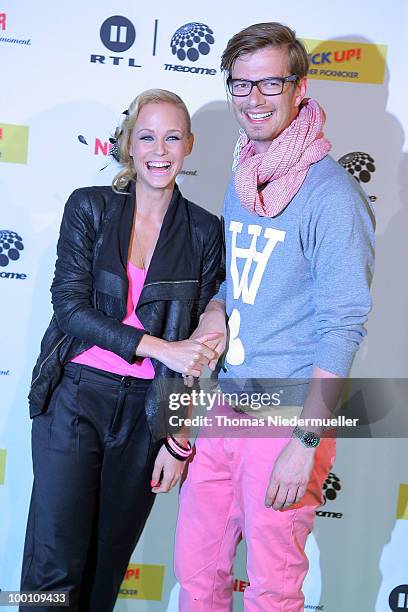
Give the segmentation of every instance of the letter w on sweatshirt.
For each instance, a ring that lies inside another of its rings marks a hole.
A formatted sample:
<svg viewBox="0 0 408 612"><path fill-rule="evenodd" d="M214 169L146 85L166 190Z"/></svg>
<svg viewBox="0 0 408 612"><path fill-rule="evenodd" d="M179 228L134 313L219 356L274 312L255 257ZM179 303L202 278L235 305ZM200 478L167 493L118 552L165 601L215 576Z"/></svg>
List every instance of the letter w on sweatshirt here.
<svg viewBox="0 0 408 612"><path fill-rule="evenodd" d="M268 227L264 229L263 238L268 240L262 251L257 251L257 241L262 231L262 227L258 225L248 225L248 233L252 238L249 248L237 247L237 235L241 233L243 228L243 223L231 220L229 229L232 233L231 248L231 265L230 269L233 282L234 299L239 299L242 295L242 302L253 305L267 264L272 253L278 242L284 242L286 232ZM240 279L237 262L238 258L246 260L245 262ZM249 283L249 275L253 261L255 264L255 269L251 280Z"/></svg>

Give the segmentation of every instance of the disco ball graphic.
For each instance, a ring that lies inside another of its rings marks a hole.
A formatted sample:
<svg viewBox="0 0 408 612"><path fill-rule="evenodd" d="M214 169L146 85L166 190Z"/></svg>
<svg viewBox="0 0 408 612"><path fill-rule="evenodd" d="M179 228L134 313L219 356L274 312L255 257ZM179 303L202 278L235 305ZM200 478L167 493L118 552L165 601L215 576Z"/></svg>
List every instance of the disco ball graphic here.
<svg viewBox="0 0 408 612"><path fill-rule="evenodd" d="M20 252L25 249L21 237L16 232L7 230L0 230L0 266L5 267L9 264L10 260L17 261L20 257Z"/></svg>
<svg viewBox="0 0 408 612"><path fill-rule="evenodd" d="M211 46L215 41L212 30L205 24L195 22L186 24L181 27L176 31L171 40L170 45L173 54L181 61L187 59L192 62L197 61L200 55L208 55L211 49Z"/></svg>
<svg viewBox="0 0 408 612"><path fill-rule="evenodd" d="M370 181L372 173L376 171L374 159L369 154L362 152L352 152L341 157L338 161L358 182L366 183Z"/></svg>
<svg viewBox="0 0 408 612"><path fill-rule="evenodd" d="M331 501L335 500L337 496L341 489L341 485L340 480L334 473L330 472L326 480L323 485L324 505L327 501L327 500Z"/></svg>

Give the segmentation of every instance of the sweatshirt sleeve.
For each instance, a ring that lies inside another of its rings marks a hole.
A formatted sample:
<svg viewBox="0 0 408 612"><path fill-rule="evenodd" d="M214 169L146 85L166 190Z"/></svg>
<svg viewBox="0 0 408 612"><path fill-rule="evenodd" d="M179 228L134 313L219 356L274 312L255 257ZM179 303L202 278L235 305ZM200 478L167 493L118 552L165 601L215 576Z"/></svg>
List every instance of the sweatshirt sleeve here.
<svg viewBox="0 0 408 612"><path fill-rule="evenodd" d="M329 185L324 185L313 194L308 212L304 211L302 226L305 254L311 264L311 272L314 285L314 296L318 341L315 352L314 364L322 369L343 377L348 375L355 354L366 332L364 326L371 308L370 286L374 269L374 238L375 222L373 212L364 193L351 176L345 181L343 176L333 178Z"/></svg>
<svg viewBox="0 0 408 612"><path fill-rule="evenodd" d="M233 188L234 184L234 176L233 174L227 187L221 214L221 222L223 243L222 254L222 263L221 267L223 271L224 280L219 286L217 293L212 297L212 300L217 300L222 301L226 304L227 292L227 282L226 278L228 275L226 269L226 242L225 238L226 234L226 229L225 225L229 207L230 203L230 193Z"/></svg>

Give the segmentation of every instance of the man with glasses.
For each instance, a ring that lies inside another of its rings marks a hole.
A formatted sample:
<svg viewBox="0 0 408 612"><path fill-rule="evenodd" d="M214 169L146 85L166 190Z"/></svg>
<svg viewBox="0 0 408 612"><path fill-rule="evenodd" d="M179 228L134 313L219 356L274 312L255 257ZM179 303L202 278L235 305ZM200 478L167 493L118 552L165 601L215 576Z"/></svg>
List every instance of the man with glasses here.
<svg viewBox="0 0 408 612"><path fill-rule="evenodd" d="M323 132L325 113L316 101L306 98L308 62L307 51L291 29L275 22L246 27L229 41L221 60L235 116L242 129L234 154L234 172L226 193L223 212L226 244L226 280L201 317L195 335L222 330L224 336L214 348L221 355L226 344L226 316L229 330L228 349L219 377L220 389L231 383L242 389L242 382L275 379L282 410L304 419L329 416L337 401L343 378L347 376L355 353L365 333L364 327L371 305L369 290L373 267L374 218L366 197L353 177L328 155L331 146ZM245 612L300 612L305 605L301 588L309 565L304 551L307 537L313 527L315 509L320 505L322 486L334 461L335 439L324 436L322 426L309 427L293 426L277 433L246 427L245 436L227 432L199 437L180 497L180 510L176 540L176 572L181 585L180 612L229 612L232 604L232 568L236 547L241 535L246 539L249 585L244 592ZM218 407L221 414L238 416L239 405Z"/></svg>

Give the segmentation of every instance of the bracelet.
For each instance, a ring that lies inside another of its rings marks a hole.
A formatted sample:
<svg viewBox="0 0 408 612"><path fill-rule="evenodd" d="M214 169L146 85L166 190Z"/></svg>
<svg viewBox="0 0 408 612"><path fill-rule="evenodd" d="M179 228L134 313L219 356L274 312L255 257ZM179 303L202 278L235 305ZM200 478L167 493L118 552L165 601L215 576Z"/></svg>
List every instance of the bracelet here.
<svg viewBox="0 0 408 612"><path fill-rule="evenodd" d="M176 441L172 436L168 436L164 442L165 447L172 456L180 461L186 461L192 453L192 449L190 444L188 441L188 448L184 447L178 443Z"/></svg>
<svg viewBox="0 0 408 612"><path fill-rule="evenodd" d="M178 443L177 440L171 435L167 437L167 441L169 445L175 453L184 457L188 457L192 454L192 449L189 441L186 442L188 442L188 446L187 448Z"/></svg>
<svg viewBox="0 0 408 612"><path fill-rule="evenodd" d="M189 441L187 439L187 442L188 446L186 447L181 444L174 436L170 435L169 434L168 438L174 449L174 444L176 445L177 449L181 451L182 454L188 452L186 453L191 454L191 446Z"/></svg>

